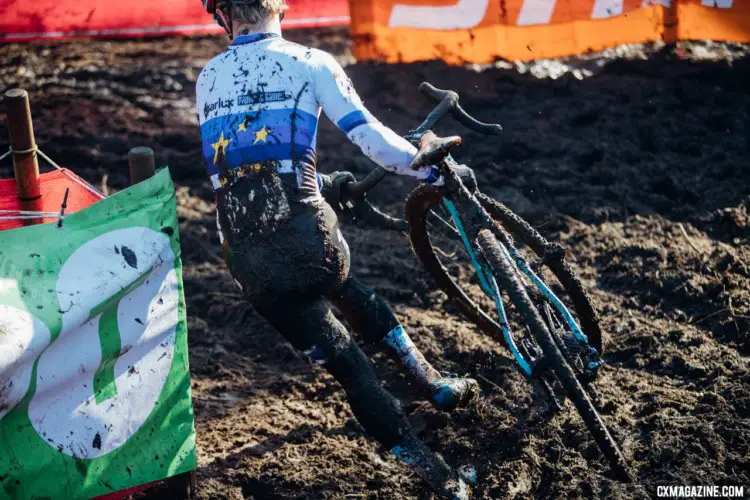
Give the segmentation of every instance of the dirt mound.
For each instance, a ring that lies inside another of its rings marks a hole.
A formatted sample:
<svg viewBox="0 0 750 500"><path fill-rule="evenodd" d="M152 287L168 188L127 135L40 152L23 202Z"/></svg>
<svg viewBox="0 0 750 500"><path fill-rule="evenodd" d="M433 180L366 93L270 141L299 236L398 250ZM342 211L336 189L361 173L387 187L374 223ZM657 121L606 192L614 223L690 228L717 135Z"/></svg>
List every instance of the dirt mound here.
<svg viewBox="0 0 750 500"><path fill-rule="evenodd" d="M567 73L552 81L500 67L479 72L435 62L404 65L354 64L347 69L361 95L374 114L401 134L420 122L430 106L415 90L422 80L459 91L466 109L484 121L501 123L506 130L500 138L486 139L447 123L439 129L465 134L464 147L456 156L474 167L483 190L507 203L568 249L575 268L589 286L611 341L598 391L607 411L604 416L638 473L638 484L625 486L611 479L595 445L572 408L550 420L540 419L528 384L514 368L508 354L453 311L433 288L402 234L350 226L345 231L354 256L353 272L390 301L418 344L443 369L478 377L484 394L478 406L446 416L409 396L407 382L383 357L375 355L379 372L404 404L421 436L452 463L473 465L480 476L477 498L580 497L643 498L662 484L750 484L750 372L748 368L750 312L750 220L750 59L738 57L735 45L730 62L682 59L686 51L660 50L645 59L605 61L590 79ZM423 484L364 435L332 379L293 349L243 301L219 257L211 190L203 170L194 105L194 81L202 66L227 43L219 38L172 39L151 41L107 41L1 46L3 90L20 85L31 92L38 142L44 151L96 184L119 190L127 185L126 150L135 145L151 145L176 178L189 318L190 358L198 434L201 498L350 497L398 498L429 495ZM320 128L319 157L322 171L349 169L361 176L373 167L327 120ZM393 215L400 212L412 182L390 177L370 198ZM300 31L290 35L351 58L344 31Z"/></svg>

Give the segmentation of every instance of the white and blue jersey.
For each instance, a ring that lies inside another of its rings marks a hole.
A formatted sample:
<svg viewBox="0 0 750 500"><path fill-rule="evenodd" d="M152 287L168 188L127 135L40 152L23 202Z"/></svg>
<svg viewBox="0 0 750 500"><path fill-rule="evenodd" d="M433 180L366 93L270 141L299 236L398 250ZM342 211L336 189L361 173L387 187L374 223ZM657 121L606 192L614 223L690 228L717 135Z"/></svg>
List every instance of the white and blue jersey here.
<svg viewBox="0 0 750 500"><path fill-rule="evenodd" d="M277 32L238 36L227 50L210 61L200 74L197 83L197 103L202 141L202 153L214 188L218 190L235 171L253 172L253 165L273 162L279 174L295 174L300 201L311 202L321 197L316 177L316 136L321 109L370 158L385 169L429 181L437 180L436 169L426 168L416 171L409 168L417 150L407 141L383 125L366 110L343 69L330 54L286 41Z"/></svg>

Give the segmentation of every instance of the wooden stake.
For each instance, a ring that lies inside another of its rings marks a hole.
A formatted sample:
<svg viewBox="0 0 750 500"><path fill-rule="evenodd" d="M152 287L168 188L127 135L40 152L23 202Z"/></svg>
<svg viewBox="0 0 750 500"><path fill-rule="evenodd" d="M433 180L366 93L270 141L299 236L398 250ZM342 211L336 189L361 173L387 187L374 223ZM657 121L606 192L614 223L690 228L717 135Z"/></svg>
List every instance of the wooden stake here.
<svg viewBox="0 0 750 500"><path fill-rule="evenodd" d="M12 156L18 195L22 210L33 211L42 211L39 177L39 171L33 127L29 102L28 93L22 89L13 89L5 92L5 104L7 112L10 144L13 151ZM42 218L24 220L24 225L31 225L44 222Z"/></svg>
<svg viewBox="0 0 750 500"><path fill-rule="evenodd" d="M155 173L155 164L154 153L152 149L148 147L135 147L130 150L128 155L130 171L131 185L134 185L153 176Z"/></svg>

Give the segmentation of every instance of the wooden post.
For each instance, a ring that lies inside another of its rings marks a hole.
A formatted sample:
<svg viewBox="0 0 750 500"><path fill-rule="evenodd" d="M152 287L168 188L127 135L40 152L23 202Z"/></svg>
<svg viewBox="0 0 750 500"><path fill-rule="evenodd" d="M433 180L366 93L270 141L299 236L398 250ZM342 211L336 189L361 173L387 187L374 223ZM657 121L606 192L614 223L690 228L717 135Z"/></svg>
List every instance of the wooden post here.
<svg viewBox="0 0 750 500"><path fill-rule="evenodd" d="M153 176L155 173L155 164L154 153L152 149L148 147L135 147L130 150L128 154L130 173L131 185L134 185Z"/></svg>
<svg viewBox="0 0 750 500"><path fill-rule="evenodd" d="M41 211L41 195L39 179L39 171L33 127L29 102L28 93L22 89L13 89L5 92L5 102L7 113L10 144L13 151L12 156L18 196L22 210L35 211ZM42 218L37 219L24 219L24 225L31 225L44 222Z"/></svg>

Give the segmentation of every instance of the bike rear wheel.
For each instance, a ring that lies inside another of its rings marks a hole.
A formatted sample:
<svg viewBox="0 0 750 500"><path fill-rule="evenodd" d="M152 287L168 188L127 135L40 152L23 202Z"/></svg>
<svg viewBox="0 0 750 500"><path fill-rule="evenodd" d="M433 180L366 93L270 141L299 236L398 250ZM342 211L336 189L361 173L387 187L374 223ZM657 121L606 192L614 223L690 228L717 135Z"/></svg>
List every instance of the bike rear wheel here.
<svg viewBox="0 0 750 500"><path fill-rule="evenodd" d="M438 286L454 301L461 312L488 334L499 337L501 342L505 343L500 334L500 325L494 320L494 305L472 287L466 272L461 271L462 266L472 272L468 257L458 265L446 258L445 252L440 249L437 241L445 235L438 235L436 227L451 231L447 226L451 223L441 211L443 196L442 190L428 185L421 185L410 194L406 203L406 218L408 222L410 243L415 253ZM499 226L496 231L504 230L516 240L522 242L539 258L539 262L550 270L572 304L581 326L591 345L601 354L603 347L603 337L598 316L581 282L564 259L564 251L561 246L550 243L528 224L504 205L480 193L478 198L482 205Z"/></svg>
<svg viewBox="0 0 750 500"><path fill-rule="evenodd" d="M561 352L543 320L539 312L526 291L509 259L492 233L488 229L483 229L476 240L479 247L501 289L506 291L510 299L542 351L544 364L552 370L585 423L616 476L623 481L632 481L632 475L620 450L562 352Z"/></svg>

